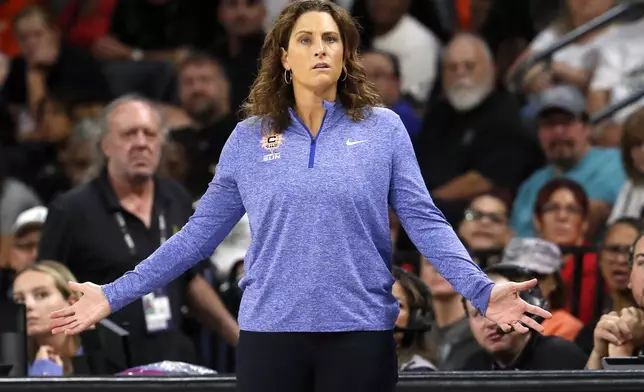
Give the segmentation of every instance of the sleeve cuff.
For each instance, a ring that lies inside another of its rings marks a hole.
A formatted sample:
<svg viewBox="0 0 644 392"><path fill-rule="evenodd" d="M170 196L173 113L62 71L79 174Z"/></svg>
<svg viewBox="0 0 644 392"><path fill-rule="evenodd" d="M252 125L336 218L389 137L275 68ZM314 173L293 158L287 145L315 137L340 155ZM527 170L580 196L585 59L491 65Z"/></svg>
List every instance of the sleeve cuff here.
<svg viewBox="0 0 644 392"><path fill-rule="evenodd" d="M484 315L486 314L490 299L491 295L491 292L495 285L491 280L479 293L473 301L470 301L475 308L476 308Z"/></svg>
<svg viewBox="0 0 644 392"><path fill-rule="evenodd" d="M116 302L114 296L113 290L111 284L107 284L100 286L100 287L107 300L110 307L110 312L112 313L120 309L118 304Z"/></svg>

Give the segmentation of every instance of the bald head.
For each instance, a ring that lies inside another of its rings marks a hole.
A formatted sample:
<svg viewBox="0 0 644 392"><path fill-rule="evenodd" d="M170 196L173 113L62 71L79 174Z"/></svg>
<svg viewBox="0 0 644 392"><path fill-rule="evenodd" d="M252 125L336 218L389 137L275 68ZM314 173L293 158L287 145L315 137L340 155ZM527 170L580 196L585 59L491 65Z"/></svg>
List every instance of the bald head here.
<svg viewBox="0 0 644 392"><path fill-rule="evenodd" d="M149 180L156 170L159 161L165 133L162 116L154 104L143 98L131 96L125 96L114 101L106 107L103 119L103 134L101 138L101 150L107 160L109 175L120 177L124 180L138 182Z"/></svg>
<svg viewBox="0 0 644 392"><path fill-rule="evenodd" d="M452 58L462 56L469 53L471 56L475 56L483 61L487 62L488 65L492 66L494 62L493 56L486 42L480 37L474 34L468 33L458 33L449 41L444 50L443 57L444 62Z"/></svg>
<svg viewBox="0 0 644 392"><path fill-rule="evenodd" d="M492 91L495 77L493 57L487 45L480 37L466 33L455 36L448 44L443 55L443 86L450 102L455 109L465 111L476 107Z"/></svg>

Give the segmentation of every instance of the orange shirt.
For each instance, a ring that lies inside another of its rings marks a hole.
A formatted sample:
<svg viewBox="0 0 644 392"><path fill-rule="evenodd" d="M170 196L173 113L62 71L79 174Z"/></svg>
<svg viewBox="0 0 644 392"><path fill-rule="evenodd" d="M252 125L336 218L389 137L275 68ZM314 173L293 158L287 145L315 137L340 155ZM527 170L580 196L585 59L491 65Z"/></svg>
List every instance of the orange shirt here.
<svg viewBox="0 0 644 392"><path fill-rule="evenodd" d="M583 258L582 267L581 294L579 301L579 313L578 317L585 325L594 319L595 290L597 282L597 258L595 253L586 253ZM561 277L566 287L569 305L566 310L571 311L570 305L573 294L573 290L574 268L575 264L574 260L571 256L561 270Z"/></svg>
<svg viewBox="0 0 644 392"><path fill-rule="evenodd" d="M544 320L542 323L544 330L543 335L550 336L557 336L574 342L574 340L584 325L581 321L573 316L566 310L561 309L550 312L552 313L552 318Z"/></svg>
<svg viewBox="0 0 644 392"><path fill-rule="evenodd" d="M466 31L470 29L471 15L471 7L470 0L456 0L455 4L456 8L457 18L459 29Z"/></svg>

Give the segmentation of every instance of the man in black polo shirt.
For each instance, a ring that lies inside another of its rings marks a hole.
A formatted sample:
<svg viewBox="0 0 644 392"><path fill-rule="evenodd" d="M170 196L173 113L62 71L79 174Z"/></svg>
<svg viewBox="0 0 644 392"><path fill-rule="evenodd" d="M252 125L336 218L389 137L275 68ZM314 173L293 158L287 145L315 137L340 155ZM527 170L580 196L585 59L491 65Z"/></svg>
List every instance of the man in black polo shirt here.
<svg viewBox="0 0 644 392"><path fill-rule="evenodd" d="M470 34L458 34L447 46L443 60L442 81L444 89L444 98L431 102L424 117L420 132L414 143L415 151L425 182L435 201L450 223L456 226L462 218L464 210L474 197L494 189L504 190L508 194L515 192L521 182L540 162L533 162L540 150L536 140L531 140L523 129L518 101L510 94L495 87L495 69L494 60L484 41Z"/></svg>
<svg viewBox="0 0 644 392"><path fill-rule="evenodd" d="M463 300L472 333L476 340L484 350L472 356L467 362L463 370L530 370L534 371L557 370L579 370L584 369L587 358L580 348L572 342L555 336L544 336L534 331L527 334L523 334L511 332L507 334L499 333L500 331L494 323L488 320L466 300ZM496 283L510 282L508 278L501 276L501 271L487 273L491 280Z"/></svg>
<svg viewBox="0 0 644 392"><path fill-rule="evenodd" d="M58 198L51 204L42 235L39 251L39 259L53 259L65 263L80 281L90 281L102 284L112 281L137 265L184 225L192 214L191 200L186 191L175 182L155 176L164 137L164 131L161 116L154 106L141 98L125 96L106 106L101 148L107 160L106 167L95 180L72 190ZM195 309L195 314L211 322L231 344L235 344L238 336L238 325L228 313L217 295L199 274L188 272L164 288L148 295L112 315L111 319L130 331L134 366L164 360L177 360L194 363L196 359L193 343L181 332L183 319L182 308L188 298Z"/></svg>

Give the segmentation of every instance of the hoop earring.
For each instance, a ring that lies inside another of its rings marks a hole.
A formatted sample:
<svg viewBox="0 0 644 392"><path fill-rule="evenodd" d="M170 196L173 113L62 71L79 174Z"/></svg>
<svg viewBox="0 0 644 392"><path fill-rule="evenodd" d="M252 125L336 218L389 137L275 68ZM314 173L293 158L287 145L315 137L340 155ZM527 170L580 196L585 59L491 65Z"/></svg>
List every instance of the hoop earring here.
<svg viewBox="0 0 644 392"><path fill-rule="evenodd" d="M348 73L346 69L346 66L343 65L344 78L343 78L339 81L343 82L347 79L348 75Z"/></svg>
<svg viewBox="0 0 644 392"><path fill-rule="evenodd" d="M287 85L292 83L292 71L285 69L284 72L284 80ZM286 76L289 75L290 75L290 79Z"/></svg>

